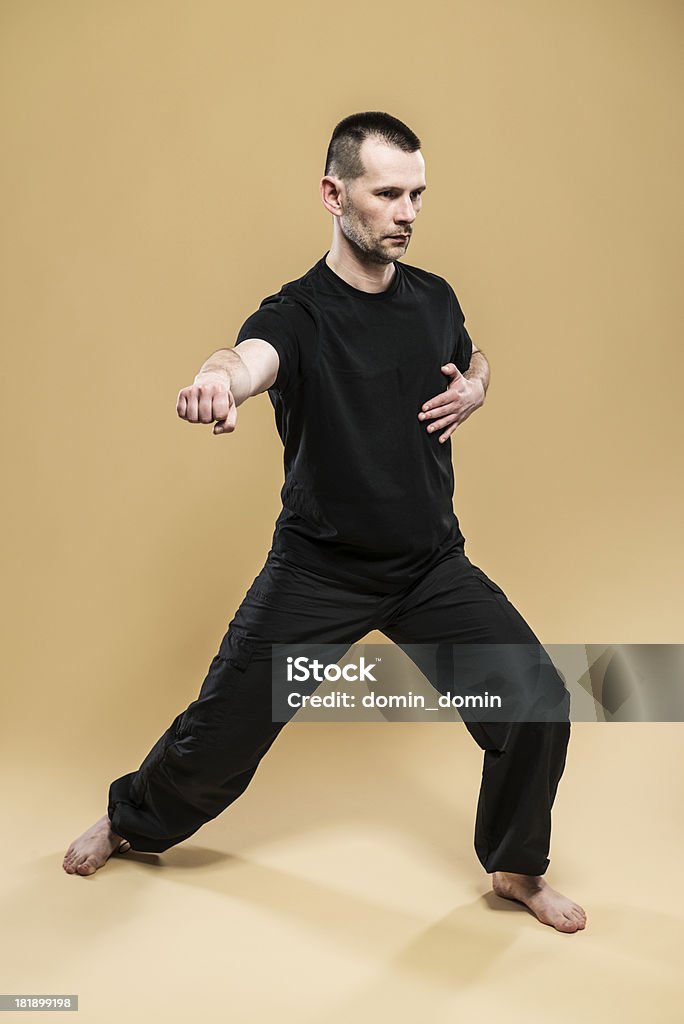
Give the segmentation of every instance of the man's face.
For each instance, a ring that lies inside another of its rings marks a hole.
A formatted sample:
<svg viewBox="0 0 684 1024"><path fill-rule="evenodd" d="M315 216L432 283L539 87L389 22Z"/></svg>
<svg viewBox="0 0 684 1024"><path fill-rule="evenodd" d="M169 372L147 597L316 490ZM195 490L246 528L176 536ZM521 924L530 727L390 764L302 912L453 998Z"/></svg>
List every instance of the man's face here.
<svg viewBox="0 0 684 1024"><path fill-rule="evenodd" d="M403 256L408 248L416 217L421 208L421 195L425 188L425 163L420 151L408 153L372 138L366 138L362 144L360 154L366 172L351 183L349 190L340 182L340 203L344 212L337 218L343 234L363 261L387 264Z"/></svg>

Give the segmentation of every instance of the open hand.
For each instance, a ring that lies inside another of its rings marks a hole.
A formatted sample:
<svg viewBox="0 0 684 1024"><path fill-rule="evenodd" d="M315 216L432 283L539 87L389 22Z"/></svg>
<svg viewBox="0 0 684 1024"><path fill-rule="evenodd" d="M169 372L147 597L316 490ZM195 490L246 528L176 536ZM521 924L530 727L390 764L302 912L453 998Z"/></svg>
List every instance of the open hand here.
<svg viewBox="0 0 684 1024"><path fill-rule="evenodd" d="M441 366L441 372L451 380L445 391L429 399L423 405L418 415L419 420L428 422L427 430L430 434L445 427L447 428L439 438L440 443L446 441L453 431L473 412L483 404L485 395L484 387L479 379L465 378L452 362Z"/></svg>

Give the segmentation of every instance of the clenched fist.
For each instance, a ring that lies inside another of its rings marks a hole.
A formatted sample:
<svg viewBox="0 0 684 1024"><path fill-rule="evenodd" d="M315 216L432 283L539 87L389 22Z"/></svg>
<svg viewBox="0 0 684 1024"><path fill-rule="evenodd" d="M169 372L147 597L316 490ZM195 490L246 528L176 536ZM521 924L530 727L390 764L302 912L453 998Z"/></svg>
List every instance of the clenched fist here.
<svg viewBox="0 0 684 1024"><path fill-rule="evenodd" d="M216 420L212 433L217 434L231 432L235 429L237 421L237 406L231 388L231 378L227 372L216 370L198 374L193 384L179 391L176 409L179 417L193 423L209 424Z"/></svg>

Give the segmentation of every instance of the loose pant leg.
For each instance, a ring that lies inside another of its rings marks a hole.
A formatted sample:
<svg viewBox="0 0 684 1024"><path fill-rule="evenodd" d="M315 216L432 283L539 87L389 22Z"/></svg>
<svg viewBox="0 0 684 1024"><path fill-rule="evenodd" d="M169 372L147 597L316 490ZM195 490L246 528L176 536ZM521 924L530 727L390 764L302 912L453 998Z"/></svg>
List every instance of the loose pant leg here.
<svg viewBox="0 0 684 1024"><path fill-rule="evenodd" d="M317 574L287 564L271 552L236 612L211 663L197 698L172 722L136 770L110 783L107 811L114 831L129 841L133 850L159 853L190 837L205 823L215 817L243 793L256 772L259 763L286 723L272 721L271 644L319 643L339 646L338 659L371 629L375 600L371 595L355 594Z"/></svg>
<svg viewBox="0 0 684 1024"><path fill-rule="evenodd" d="M569 709L570 694L535 634L509 600L501 588L477 566L473 565L463 552L443 559L396 605L379 629L407 653L436 688L444 692L445 675L439 663L440 649L430 645L471 644L520 644L521 665L528 650L536 651L541 670L536 678L554 710L555 721L469 721L463 716L466 727L484 752L483 769L475 825L475 851L486 872L503 871L539 875L544 874L549 864L551 810L565 763L570 732Z"/></svg>

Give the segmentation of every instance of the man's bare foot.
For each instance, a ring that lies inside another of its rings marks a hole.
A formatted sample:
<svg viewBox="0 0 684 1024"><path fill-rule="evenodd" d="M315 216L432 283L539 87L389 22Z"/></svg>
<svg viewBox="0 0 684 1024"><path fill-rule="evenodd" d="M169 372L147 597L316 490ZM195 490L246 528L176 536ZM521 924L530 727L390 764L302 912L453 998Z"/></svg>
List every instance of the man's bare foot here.
<svg viewBox="0 0 684 1024"><path fill-rule="evenodd" d="M63 861L63 868L68 873L83 875L89 875L93 873L105 863L109 856L125 844L124 849L130 848L130 843L112 831L110 819L106 814L70 844Z"/></svg>
<svg viewBox="0 0 684 1024"><path fill-rule="evenodd" d="M573 932L584 929L586 925L586 915L582 907L550 887L543 876L494 871L492 880L494 892L501 897L519 901L526 905L540 921L564 932Z"/></svg>

